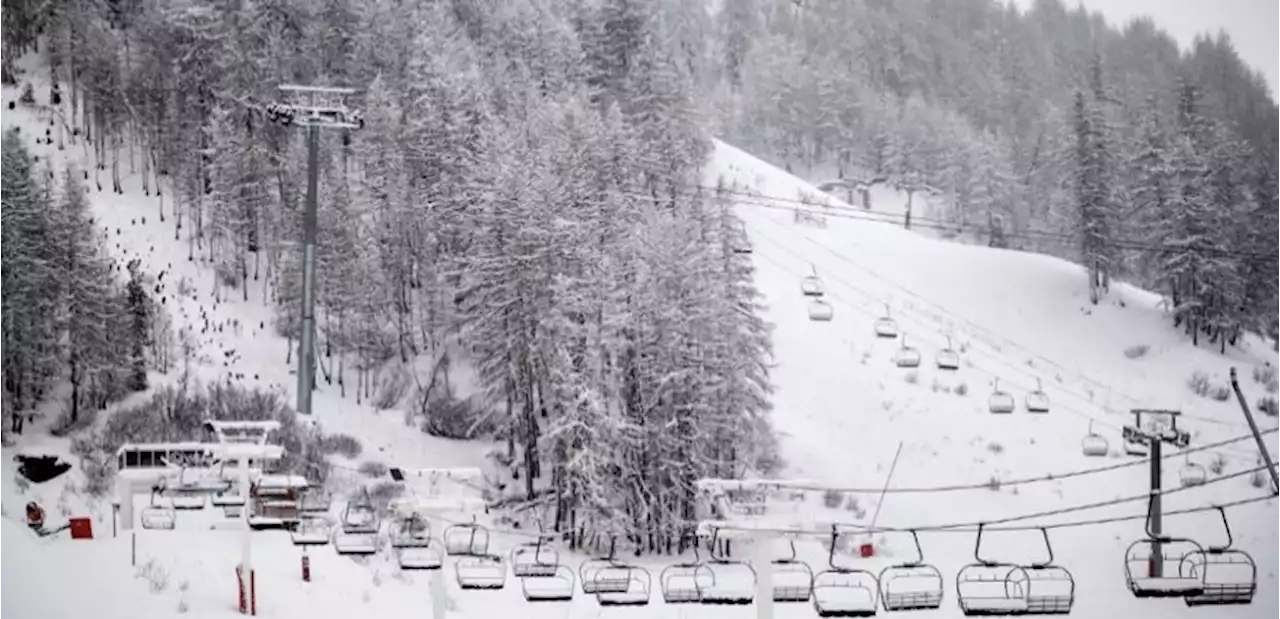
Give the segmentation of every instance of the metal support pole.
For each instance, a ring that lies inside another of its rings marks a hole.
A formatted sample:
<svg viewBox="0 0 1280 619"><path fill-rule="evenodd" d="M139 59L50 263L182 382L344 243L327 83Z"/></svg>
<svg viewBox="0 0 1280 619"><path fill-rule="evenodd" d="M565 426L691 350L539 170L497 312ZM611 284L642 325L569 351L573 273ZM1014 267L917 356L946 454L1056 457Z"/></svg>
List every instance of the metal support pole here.
<svg viewBox="0 0 1280 619"><path fill-rule="evenodd" d="M319 127L311 124L307 129L308 157L308 174L306 198L303 221L302 299L301 306L302 315L298 365L297 410L300 415L312 415L312 390L314 383L315 359L315 255L318 232L318 167Z"/></svg>
<svg viewBox="0 0 1280 619"><path fill-rule="evenodd" d="M447 613L449 606L449 601L448 594L443 575L444 569L437 569L432 571L429 582L429 591L431 599L431 619L447 619ZM430 518L429 521L432 527L443 524L442 521L436 518Z"/></svg>
<svg viewBox="0 0 1280 619"><path fill-rule="evenodd" d="M1231 367L1230 372L1230 378L1231 384L1257 445L1260 454L1263 459L1272 483L1271 491L1273 495L1280 495L1280 476L1266 446L1252 413L1238 383L1236 367Z"/></svg>
<svg viewBox="0 0 1280 619"><path fill-rule="evenodd" d="M1162 471L1162 442L1158 436L1151 436L1150 441L1150 487L1151 491L1149 508L1150 528L1153 537L1158 539L1162 534L1162 503L1161 499L1162 483L1161 475ZM1157 541L1153 541L1149 567L1149 578L1163 578L1163 562L1161 544Z"/></svg>
<svg viewBox="0 0 1280 619"><path fill-rule="evenodd" d="M245 501L242 513L244 524L242 543L242 550L241 569L239 575L241 579L241 591L246 595L251 595L252 587L252 553L251 549L252 531L250 524L251 503L249 477L249 459L246 455L239 458L239 483L241 496Z"/></svg>
<svg viewBox="0 0 1280 619"><path fill-rule="evenodd" d="M755 595L757 612L756 619L774 619L773 580L772 560L770 556L770 542L773 538L768 532L757 531L752 533L751 539L753 568L757 574Z"/></svg>

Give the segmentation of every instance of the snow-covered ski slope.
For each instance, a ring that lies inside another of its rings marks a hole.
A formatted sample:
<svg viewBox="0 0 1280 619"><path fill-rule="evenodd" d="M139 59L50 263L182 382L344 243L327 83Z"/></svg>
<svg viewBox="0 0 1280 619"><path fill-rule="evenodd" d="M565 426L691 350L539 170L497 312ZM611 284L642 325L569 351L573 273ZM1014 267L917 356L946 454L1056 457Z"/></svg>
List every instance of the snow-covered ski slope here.
<svg viewBox="0 0 1280 619"><path fill-rule="evenodd" d="M790 477L807 477L832 486L879 490L900 440L904 448L890 487L978 485L978 489L941 493L859 493L844 511L848 521L898 528L990 521L1144 494L1148 478L1145 464L1094 475L991 489L1000 481L1122 463L1118 427L1129 420L1121 412L1138 405L1181 408L1198 445L1246 433L1236 405L1194 396L1184 384L1193 371L1204 371L1225 385L1226 368L1237 364L1251 400L1263 392L1249 377L1253 365L1275 357L1261 342L1228 358L1190 347L1159 315L1155 296L1119 285L1105 304L1089 306L1078 269L1055 259L931 241L886 224L830 217L825 231L793 222L790 201L818 190L723 143L717 143L703 183L731 182L754 249L757 282L775 327L775 419ZM55 618L231 617L239 535L213 512L183 515L175 531L137 531L137 567L130 567L130 537L111 538L110 510L62 489L75 475L21 492L13 485L13 463L5 459L3 616ZM247 303L236 289L213 303L213 270L188 259L187 235L175 236L170 197L143 196L139 176L126 175L124 196L90 187L92 207L116 258L138 257L150 273L165 271L169 291L185 278L194 294L169 299L176 328L203 329L202 308L223 330L201 334L204 378L233 375L292 394L294 381L285 361L288 343L274 335L262 286L253 286ZM1229 509L1237 546L1255 554L1261 587L1252 607L1188 610L1180 601L1139 601L1125 590L1123 552L1142 532L1141 520L1053 530L1054 555L1077 578L1076 616L1094 618L1171 617L1256 618L1277 616L1277 512L1273 501ZM430 598L424 574L401 574L385 553L363 563L339 557L328 546L310 550L313 583L300 582L300 553L281 532L253 535L261 617L428 617ZM325 387L315 405L325 429L360 437L368 457L415 466L480 465L482 445L436 440L405 428L397 411L378 413ZM603 609L581 591L570 605L526 605L515 578L499 593L459 592L449 578L454 618L505 615L535 618L754 618L754 607L666 607L657 588L661 563L653 563L653 603L645 608ZM943 607L918 617L959 617L953 577L974 556L972 532L921 532L926 560L939 566L947 583ZM17 522L29 497L51 506L49 518L92 513L99 540L36 539ZM80 142L64 151L35 142L49 122L24 108L4 112L4 126L20 126L34 153L61 166L69 157L91 171L92 159ZM997 374L1002 388L1020 399L1040 378L1054 408L1045 416L987 414L986 402ZM1166 496L1166 511L1260 496L1245 476ZM896 342L874 338L871 325L887 305L924 360L914 373L891 365ZM992 534L983 554L1017 563L1043 558L1034 532ZM799 281L814 268L823 280L835 317L829 324L809 321ZM1222 534L1211 512L1166 517L1166 530L1217 545ZM1139 501L1008 524L1071 522L1142 513L1145 504ZM906 536L889 532L875 536L881 557L862 562L874 571L906 554ZM1113 458L1085 459L1079 451L1090 418L1113 446ZM959 372L942 375L931 364L947 333L964 361ZM1254 467L1252 443L1231 444L1221 476ZM800 542L800 554L820 571L826 559L816 538ZM779 619L815 616L811 605L778 605ZM494 537L493 550L505 556L521 536ZM48 450L66 454L66 441L31 435ZM1176 488L1180 458L1167 461L1166 487ZM1129 360L1123 350L1139 344L1150 347L1146 356ZM47 97L47 84L31 70L38 101ZM3 101L15 100L18 92L6 87ZM1210 453L1192 456L1207 467ZM154 584L166 572L167 586Z"/></svg>

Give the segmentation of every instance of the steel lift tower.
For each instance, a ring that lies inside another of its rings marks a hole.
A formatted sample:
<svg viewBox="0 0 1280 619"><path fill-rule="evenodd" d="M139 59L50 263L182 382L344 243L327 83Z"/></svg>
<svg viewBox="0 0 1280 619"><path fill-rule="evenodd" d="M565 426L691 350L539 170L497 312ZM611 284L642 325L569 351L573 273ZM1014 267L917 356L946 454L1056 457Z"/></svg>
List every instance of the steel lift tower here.
<svg viewBox="0 0 1280 619"><path fill-rule="evenodd" d="M308 157L308 172L306 200L303 222L303 267L301 332L299 342L297 411L304 415L312 415L312 390L314 383L315 355L315 265L318 230L318 165L319 133L321 129L355 130L363 127L364 121L360 112L347 108L345 98L356 93L355 89L291 85L280 85L283 101L267 105L266 112L269 119L282 125L304 127L307 131Z"/></svg>

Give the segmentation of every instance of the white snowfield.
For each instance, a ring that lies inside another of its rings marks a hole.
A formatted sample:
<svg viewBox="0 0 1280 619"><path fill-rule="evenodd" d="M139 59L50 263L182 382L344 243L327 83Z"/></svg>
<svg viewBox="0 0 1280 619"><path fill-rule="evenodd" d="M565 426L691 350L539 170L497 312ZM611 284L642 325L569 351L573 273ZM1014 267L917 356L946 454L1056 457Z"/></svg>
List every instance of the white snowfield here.
<svg viewBox="0 0 1280 619"><path fill-rule="evenodd" d="M1054 258L933 241L888 224L835 216L845 209L832 207L824 229L794 222L793 201L820 194L815 187L718 141L703 183L728 183L751 240L757 281L775 329L774 417L788 468L781 474L835 487L870 490L812 518L814 535L798 541L798 555L817 571L827 568L820 521L841 520L892 528L919 527L925 560L940 569L945 591L940 609L906 614L941 619L961 616L954 577L975 556L973 525L1146 494L1148 465L1124 455L1119 431L1132 407L1180 408L1194 447L1248 434L1235 400L1220 402L1194 395L1185 384L1193 371L1204 371L1221 385L1234 364L1251 403L1264 393L1250 377L1254 366L1277 358L1265 342L1251 340L1225 356L1192 347L1162 316L1157 295L1119 284L1099 306L1088 304L1082 269ZM4 460L2 616L53 619L213 618L234 616L240 531L217 511L182 512L172 531L137 531L113 538L110 505L88 502L68 487L79 483L78 471L20 493L13 483L15 463ZM236 289L212 305L213 270L189 260L186 238L175 240L170 195L144 197L138 176L124 179L125 195L90 189L94 213L116 258L141 258L147 271L190 282L195 296L169 299L176 327L199 324L202 304L215 322L238 320L239 327L201 336L206 379L240 372L247 382L294 391L284 340L273 334L262 285L252 287L247 303ZM1075 574L1075 616L1096 619L1179 617L1271 619L1279 614L1276 574L1280 559L1276 502L1270 500L1227 509L1236 545L1257 561L1259 589L1251 606L1189 608L1180 600L1139 600L1125 588L1125 549L1144 535L1142 519L1049 530L1054 561ZM308 549L313 582L301 582L301 551L284 532L253 534L259 617L322 619L429 617L431 601L427 572L401 572L387 550L362 561L336 555L331 545ZM689 557L645 561L654 578L650 605L637 608L602 608L579 588L569 604L527 604L509 567L505 589L495 592L458 590L450 556L445 571L453 618L755 618L755 606L664 605L658 584L662 565ZM377 412L324 386L314 405L324 429L358 436L370 456L407 467L482 467L482 445L435 439L406 429L398 412ZM54 523L67 516L92 515L96 540L37 539L20 524L23 503L34 498L45 504ZM1255 444L1246 441L1165 461L1164 488L1179 489L1178 471L1189 461L1208 467L1219 453L1224 465L1208 477L1238 474L1255 466ZM1166 512L1267 495L1244 475L1165 496ZM1047 558L1038 530L984 535L983 557L1022 564ZM48 122L23 107L4 114L3 126L19 126L42 161L92 163L81 144L62 150L34 143ZM1044 515L991 526L1049 525L1143 514L1144 499L1086 510ZM1165 531L1213 545L1226 541L1215 511L1165 517ZM877 558L841 558L873 571L911 558L910 537L903 533L876 533ZM872 324L887 308L921 358L919 369L903 370L892 363L901 341L876 338ZM811 322L800 279L817 272L834 319ZM1090 423L1111 444L1109 457L1085 458L1080 447ZM1138 464L1102 473L1013 485L1007 481L1132 462ZM995 380L1018 402L1011 415L991 415L986 408ZM1028 414L1022 399L1040 381L1051 402L1048 414ZM67 454L67 443L35 432L23 440L29 450ZM962 363L958 372L937 371L933 362L949 338ZM776 604L778 619L817 616L811 603ZM495 533L490 550L505 557L527 537ZM893 487L977 486L953 492L893 493ZM901 454L885 500L878 498L900 440ZM1123 351L1138 344L1150 347L1146 355L1132 360ZM575 574L584 557L560 554ZM963 531L929 531L939 525L962 525ZM821 506L823 493L811 491L808 501ZM1264 429L1275 427L1275 419L1259 418ZM18 95L6 86L5 102ZM48 90L37 80L38 99Z"/></svg>

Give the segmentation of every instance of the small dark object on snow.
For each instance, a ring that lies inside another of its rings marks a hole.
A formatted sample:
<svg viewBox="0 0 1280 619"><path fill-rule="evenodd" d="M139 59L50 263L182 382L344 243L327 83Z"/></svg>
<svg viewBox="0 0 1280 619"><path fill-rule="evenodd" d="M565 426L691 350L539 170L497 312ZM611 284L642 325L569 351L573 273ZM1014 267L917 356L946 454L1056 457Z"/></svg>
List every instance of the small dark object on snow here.
<svg viewBox="0 0 1280 619"><path fill-rule="evenodd" d="M14 461L20 463L18 473L28 480L33 483L44 483L61 475L71 469L72 464L60 461L57 455L37 456L28 456L18 455L14 457Z"/></svg>
<svg viewBox="0 0 1280 619"><path fill-rule="evenodd" d="M14 110L16 106L16 102L14 101L9 101L8 105L8 109L10 110Z"/></svg>
<svg viewBox="0 0 1280 619"><path fill-rule="evenodd" d="M84 180L88 180L88 174L86 169L83 173Z"/></svg>
<svg viewBox="0 0 1280 619"><path fill-rule="evenodd" d="M73 128L73 136L79 136L80 134L80 130L77 126L77 128Z"/></svg>

